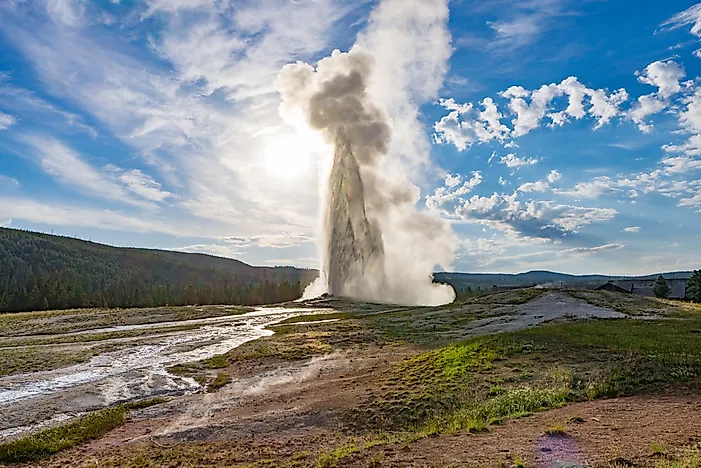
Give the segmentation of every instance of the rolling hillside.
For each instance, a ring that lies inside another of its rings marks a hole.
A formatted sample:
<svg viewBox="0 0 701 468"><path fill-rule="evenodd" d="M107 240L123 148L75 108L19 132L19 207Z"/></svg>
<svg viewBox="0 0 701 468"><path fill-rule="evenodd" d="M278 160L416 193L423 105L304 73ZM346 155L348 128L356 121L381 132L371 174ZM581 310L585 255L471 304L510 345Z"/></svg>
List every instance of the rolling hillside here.
<svg viewBox="0 0 701 468"><path fill-rule="evenodd" d="M236 260L200 254L129 248L118 248L70 238L4 228L0 228L0 311L15 311L94 306L107 307L124 307L197 304L238 304L251 305L284 301L299 297L304 287L317 276L317 271L288 267L255 267Z"/></svg>

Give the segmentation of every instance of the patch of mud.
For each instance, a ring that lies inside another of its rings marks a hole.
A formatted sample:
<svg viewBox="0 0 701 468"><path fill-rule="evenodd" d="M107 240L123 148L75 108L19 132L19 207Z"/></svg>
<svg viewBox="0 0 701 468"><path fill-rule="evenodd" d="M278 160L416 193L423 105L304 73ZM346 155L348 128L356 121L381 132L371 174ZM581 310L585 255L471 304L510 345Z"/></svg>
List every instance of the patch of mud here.
<svg viewBox="0 0 701 468"><path fill-rule="evenodd" d="M192 434L204 431L213 434L208 437L201 437L195 440L227 438L233 433L244 432L254 434L264 434L270 429L269 422L276 420L285 421L287 431L296 426L300 428L308 423L308 414L304 414L300 406L296 404L291 407L259 411L231 420L231 411L238 411L250 405L251 409L259 408L265 399L273 396L277 398L297 394L312 380L326 377L334 373L343 372L349 368L350 362L348 354L339 352L297 364L272 369L251 377L239 378L216 393L194 395L168 410L172 422L156 430L151 436L165 437L171 440L193 440ZM304 424L295 425L294 420L304 421Z"/></svg>

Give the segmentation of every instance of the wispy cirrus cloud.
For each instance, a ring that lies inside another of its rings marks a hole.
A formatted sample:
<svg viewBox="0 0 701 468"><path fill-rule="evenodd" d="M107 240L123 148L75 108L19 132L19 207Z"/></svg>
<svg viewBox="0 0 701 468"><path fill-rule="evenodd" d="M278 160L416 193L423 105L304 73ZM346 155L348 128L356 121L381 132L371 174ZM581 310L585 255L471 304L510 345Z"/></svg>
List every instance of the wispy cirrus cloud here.
<svg viewBox="0 0 701 468"><path fill-rule="evenodd" d="M0 130L6 130L12 126L16 123L16 118L13 116L9 114L0 111Z"/></svg>

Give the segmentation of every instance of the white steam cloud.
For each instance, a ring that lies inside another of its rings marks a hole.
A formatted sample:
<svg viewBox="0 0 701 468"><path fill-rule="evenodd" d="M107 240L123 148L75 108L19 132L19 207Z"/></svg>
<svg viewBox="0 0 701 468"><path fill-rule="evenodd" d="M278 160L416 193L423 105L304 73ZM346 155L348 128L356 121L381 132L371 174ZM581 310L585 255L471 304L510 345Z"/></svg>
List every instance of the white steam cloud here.
<svg viewBox="0 0 701 468"><path fill-rule="evenodd" d="M445 0L386 0L379 5L371 17L369 27L349 53L336 51L313 66L302 62L285 66L279 74L277 86L282 98L280 113L287 122L299 129L301 122L321 134L334 148L322 188L321 285L317 283L311 288L361 300L423 305L436 305L452 302L455 292L450 286L432 284L432 274L436 264L446 268L454 257L455 241L449 224L434 214L416 210L421 191L406 176L418 165L427 166L428 147L418 124L416 102L432 98L440 86L450 52L450 38L446 28L448 12ZM387 46L391 41L402 46L390 51ZM391 32L390 36L376 33L383 30ZM427 52L426 44L435 48Z"/></svg>

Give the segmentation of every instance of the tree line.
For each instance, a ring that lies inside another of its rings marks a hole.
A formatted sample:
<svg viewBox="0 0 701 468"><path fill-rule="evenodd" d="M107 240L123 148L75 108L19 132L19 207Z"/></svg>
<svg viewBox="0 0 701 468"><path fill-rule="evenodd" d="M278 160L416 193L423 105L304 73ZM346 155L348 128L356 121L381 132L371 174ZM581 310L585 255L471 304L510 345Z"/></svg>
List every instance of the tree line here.
<svg viewBox="0 0 701 468"><path fill-rule="evenodd" d="M302 291L315 275L312 271L289 269L257 268L232 261L230 269L222 267L220 258L215 268L206 266L207 259L198 259L198 266L189 265L157 252L134 249L120 249L67 238L7 229L1 229L0 234L0 312L14 312L38 310L92 307L143 307L212 304L258 305L294 300L301 297Z"/></svg>
<svg viewBox="0 0 701 468"><path fill-rule="evenodd" d="M687 283L685 293L686 298L694 302L701 302L701 270L695 270ZM653 292L656 297L661 298L668 298L671 292L671 289L666 279L661 274L653 284Z"/></svg>

